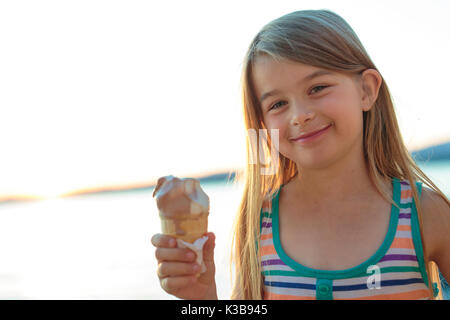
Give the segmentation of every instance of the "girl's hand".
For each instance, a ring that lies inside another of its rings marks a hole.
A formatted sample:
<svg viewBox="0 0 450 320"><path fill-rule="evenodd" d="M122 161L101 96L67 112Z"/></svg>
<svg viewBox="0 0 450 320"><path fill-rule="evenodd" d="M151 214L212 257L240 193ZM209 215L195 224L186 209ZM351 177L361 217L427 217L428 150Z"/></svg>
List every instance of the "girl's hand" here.
<svg viewBox="0 0 450 320"><path fill-rule="evenodd" d="M215 269L214 258L215 236L213 233L207 233L208 239L203 248L203 258L207 271L197 276L200 270L200 266L195 263L196 255L192 250L185 248L177 248L177 244L175 238L161 234L155 234L151 240L152 244L156 247L155 254L158 264L157 274L159 278L161 287L168 293L182 299L190 299L194 300L205 299L212 300L217 298L215 279Z"/></svg>

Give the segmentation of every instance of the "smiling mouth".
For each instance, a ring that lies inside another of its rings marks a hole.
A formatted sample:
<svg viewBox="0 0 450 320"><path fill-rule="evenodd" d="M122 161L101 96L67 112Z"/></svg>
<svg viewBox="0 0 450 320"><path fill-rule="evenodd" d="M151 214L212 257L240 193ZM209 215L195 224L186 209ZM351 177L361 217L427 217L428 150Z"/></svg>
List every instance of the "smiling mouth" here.
<svg viewBox="0 0 450 320"><path fill-rule="evenodd" d="M332 124L330 124L318 130L305 134L295 138L291 139L292 141L296 141L300 140L317 135L326 130L330 127L331 127Z"/></svg>

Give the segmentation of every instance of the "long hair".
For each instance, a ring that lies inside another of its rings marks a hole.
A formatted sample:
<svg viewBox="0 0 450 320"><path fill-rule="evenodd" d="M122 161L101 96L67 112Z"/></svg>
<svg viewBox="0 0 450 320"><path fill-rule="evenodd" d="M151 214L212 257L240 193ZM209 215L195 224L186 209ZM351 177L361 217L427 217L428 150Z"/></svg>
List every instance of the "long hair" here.
<svg viewBox="0 0 450 320"><path fill-rule="evenodd" d="M349 74L356 74L368 69L377 69L355 33L348 23L338 15L328 10L305 10L290 13L274 20L263 27L254 38L249 47L244 60L241 78L243 111L246 130L254 132L258 141L263 138L259 146L260 159L265 159L264 164L255 160L255 146L249 137L246 144L247 150L247 163L244 173L236 176L243 185L243 195L238 211L234 226L232 260L235 270L235 278L231 299L263 299L263 279L258 251L260 232L260 214L263 201L270 199L275 192L299 172L295 163L279 153L279 165L274 174L261 174L271 160L270 154L271 136L261 137L259 129L266 129L261 110L251 79L254 63L257 56L266 55L276 60L287 60ZM430 179L418 167L406 148L401 135L394 110L392 99L386 83L383 78L378 96L372 108L368 111L363 111L363 135L364 157L369 169L370 179L384 198L391 203L397 206L391 197L383 188L383 182L393 178L409 181L416 206L420 225L422 225L422 212L415 182L421 181L442 196L449 203L448 199ZM430 266L429 261L425 261L431 298L433 296Z"/></svg>

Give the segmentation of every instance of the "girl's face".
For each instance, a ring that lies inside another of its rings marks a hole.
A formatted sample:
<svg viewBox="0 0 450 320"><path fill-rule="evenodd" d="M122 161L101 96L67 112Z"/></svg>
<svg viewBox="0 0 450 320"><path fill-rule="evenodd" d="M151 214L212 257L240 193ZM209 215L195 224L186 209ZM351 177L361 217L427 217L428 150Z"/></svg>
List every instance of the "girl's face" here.
<svg viewBox="0 0 450 320"><path fill-rule="evenodd" d="M363 118L363 111L369 110L368 100L364 93L361 75L352 76L294 62L288 61L278 62L267 56L257 56L253 70L252 79L257 97L261 105L264 123L267 129L279 129L279 152L302 168L318 169L323 168L343 157L356 152L362 152ZM315 132L314 136L306 137Z"/></svg>

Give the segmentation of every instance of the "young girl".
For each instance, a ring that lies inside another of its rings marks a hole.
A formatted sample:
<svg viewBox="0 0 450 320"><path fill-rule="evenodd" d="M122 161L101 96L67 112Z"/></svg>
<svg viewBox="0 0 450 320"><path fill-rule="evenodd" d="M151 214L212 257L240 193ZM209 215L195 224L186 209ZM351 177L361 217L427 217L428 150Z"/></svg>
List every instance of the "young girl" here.
<svg viewBox="0 0 450 320"><path fill-rule="evenodd" d="M251 43L244 62L242 77L245 124L248 131L257 136L247 141L248 162L244 177L244 193L236 221L234 244L234 261L236 276L232 294L232 299L425 299L438 297L436 263L445 278L450 279L450 202L414 162L402 140L388 87L352 29L341 17L327 10L294 11L265 25ZM198 267L193 264L194 256L189 250L176 248L175 242L168 236L156 235L152 238L159 264L158 273L162 286L167 292L186 299L217 299L213 259L214 235L209 233L210 240L203 249L207 272L196 278ZM256 147L259 143L259 161L255 161ZM272 154L273 146L277 151L277 157ZM431 188L422 188L423 183Z"/></svg>

